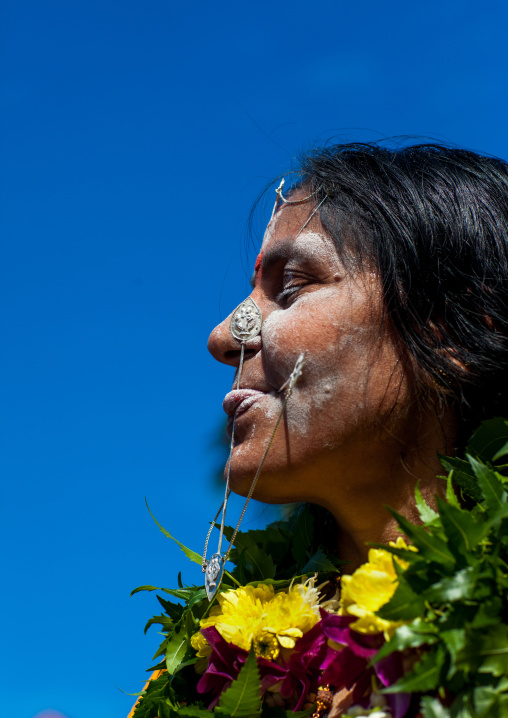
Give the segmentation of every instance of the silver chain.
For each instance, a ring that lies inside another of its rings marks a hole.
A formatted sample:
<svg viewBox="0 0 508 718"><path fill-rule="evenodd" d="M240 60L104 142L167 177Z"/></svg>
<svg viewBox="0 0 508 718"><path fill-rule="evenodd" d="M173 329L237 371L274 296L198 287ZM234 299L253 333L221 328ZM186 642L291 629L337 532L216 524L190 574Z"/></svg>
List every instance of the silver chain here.
<svg viewBox="0 0 508 718"><path fill-rule="evenodd" d="M305 352L298 357L294 368L289 377L279 390L279 393L284 391L284 401L257 470L250 487L244 506L229 544L226 554L222 557L223 565L227 561L246 511L254 491L263 466L274 439L277 430L286 408L288 400L296 383L301 375L305 360ZM234 419L233 417L232 435L228 465L226 484L225 497L210 526L205 542L202 565L203 572L205 572L208 564L206 557L210 535L219 515L222 510L222 516L217 554L220 554L223 536L227 503L231 490L229 486L229 481L234 440ZM237 382L237 390L239 387L244 355L244 342L242 342Z"/></svg>

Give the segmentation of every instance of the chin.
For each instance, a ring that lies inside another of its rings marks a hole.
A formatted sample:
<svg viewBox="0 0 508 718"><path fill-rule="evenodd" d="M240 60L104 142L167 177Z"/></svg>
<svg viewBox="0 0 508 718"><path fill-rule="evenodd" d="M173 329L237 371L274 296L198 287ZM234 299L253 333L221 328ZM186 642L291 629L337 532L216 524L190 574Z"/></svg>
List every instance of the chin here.
<svg viewBox="0 0 508 718"><path fill-rule="evenodd" d="M281 504L305 501L305 497L297 496L295 490L294 472L288 469L285 459L282 466L277 466L273 461L275 457L269 455L264 465L252 496L255 500L270 504ZM256 454L256 461L248 461L246 453L242 458L241 452L233 455L233 461L230 474L230 488L237 495L247 497L260 462L260 457ZM224 473L227 478L227 464Z"/></svg>

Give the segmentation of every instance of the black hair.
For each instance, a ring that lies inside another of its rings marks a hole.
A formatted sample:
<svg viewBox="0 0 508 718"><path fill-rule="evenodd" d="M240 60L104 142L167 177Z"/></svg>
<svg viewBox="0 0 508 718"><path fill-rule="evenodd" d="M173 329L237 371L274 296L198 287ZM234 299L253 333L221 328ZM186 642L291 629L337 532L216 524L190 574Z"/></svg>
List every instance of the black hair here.
<svg viewBox="0 0 508 718"><path fill-rule="evenodd" d="M324 200L319 210L322 224L334 241L341 256L346 262L353 258L377 272L383 288L386 310L413 366L420 388L453 401L459 412L463 438L482 418L507 413L506 372L508 361L508 164L502 160L470 151L437 144L419 144L395 149L376 143L355 143L330 146L305 153L300 159L295 186L313 192L316 205Z"/></svg>

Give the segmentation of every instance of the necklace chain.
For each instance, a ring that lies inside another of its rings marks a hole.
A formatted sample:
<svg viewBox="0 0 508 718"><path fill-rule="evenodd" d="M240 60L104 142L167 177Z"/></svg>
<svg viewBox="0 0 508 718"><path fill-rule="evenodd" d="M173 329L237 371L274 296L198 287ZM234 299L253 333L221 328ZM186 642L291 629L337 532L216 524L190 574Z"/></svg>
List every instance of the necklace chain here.
<svg viewBox="0 0 508 718"><path fill-rule="evenodd" d="M223 567L228 558L248 506L254 491L263 466L274 439L277 430L286 408L287 403L292 391L302 372L305 360L305 354L301 353L289 377L279 390L284 392L284 401L252 482L240 516L224 556L221 555L221 551L227 505L228 499L231 493L229 483L232 455L234 444L234 432L235 416L233 422L226 482L225 497L211 524L206 537L204 548L202 564L202 569L205 573L209 564L206 558L209 540L213 529L219 516L222 512L220 531L217 553L212 558L220 558ZM239 367L238 371L236 388L239 389L240 379L243 366L245 341L242 341ZM214 585L215 589L212 594L212 598L218 588L219 580Z"/></svg>

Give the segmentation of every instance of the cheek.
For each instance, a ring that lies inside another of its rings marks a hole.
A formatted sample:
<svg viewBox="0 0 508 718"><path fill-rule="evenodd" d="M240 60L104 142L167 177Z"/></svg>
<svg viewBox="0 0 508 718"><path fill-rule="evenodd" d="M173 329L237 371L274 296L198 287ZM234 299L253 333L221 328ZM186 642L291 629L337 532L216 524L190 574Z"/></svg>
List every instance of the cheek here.
<svg viewBox="0 0 508 718"><path fill-rule="evenodd" d="M363 358L367 344L372 344L373 332L371 324L365 322L365 316L358 316L354 301L338 300L336 288L331 287L302 296L288 309L272 311L264 321L262 331L263 352L266 359L266 371L277 371L277 380L282 377L285 381L302 351L306 353L304 376L311 375L336 379L337 368L345 359L357 355Z"/></svg>
<svg viewBox="0 0 508 718"><path fill-rule="evenodd" d="M341 385L347 383L347 374L340 370L341 358L355 343L344 326L344 318L339 318L334 311L333 289L319 291L319 302L312 294L302 297L289 309L273 311L263 323L263 350L266 375L272 385L279 386L287 379L299 355L305 351L306 357L302 377L296 385L286 411L286 420L291 433L299 435L307 434L317 417L326 418L337 402L337 398L342 392Z"/></svg>
<svg viewBox="0 0 508 718"><path fill-rule="evenodd" d="M263 324L263 349L266 375L273 385L282 384L289 375L300 353L306 351L306 361L302 376L295 388L287 407L287 425L296 435L315 435L313 428L320 427L318 432L326 443L333 440L332 434L345 422L350 428L365 420L368 413L379 411L383 400L388 399L386 392L396 359L389 341L380 341L381 330L378 317L372 316L350 296L347 301L337 301L334 289L312 293L299 299L289 309L272 311Z"/></svg>

